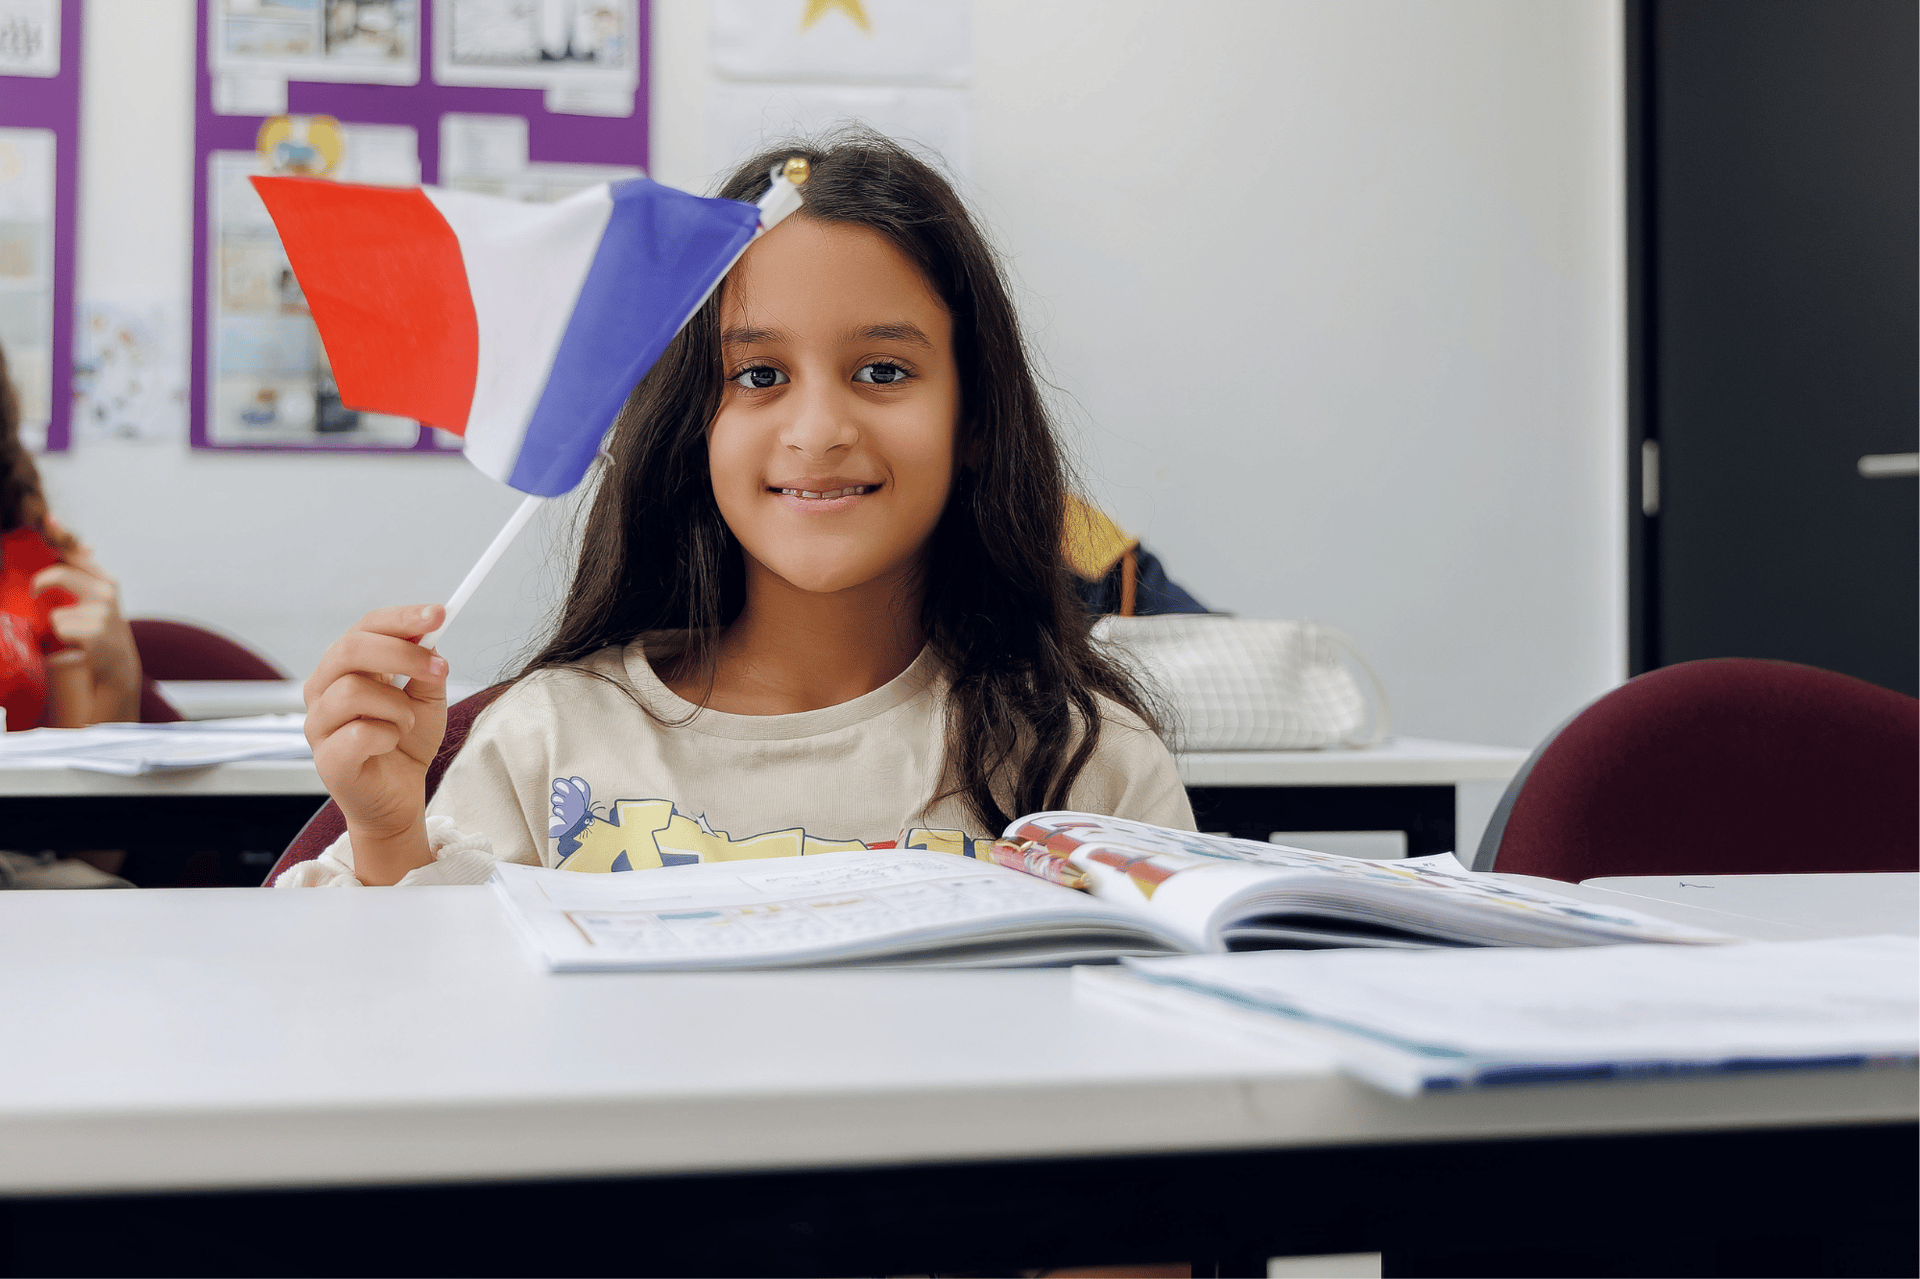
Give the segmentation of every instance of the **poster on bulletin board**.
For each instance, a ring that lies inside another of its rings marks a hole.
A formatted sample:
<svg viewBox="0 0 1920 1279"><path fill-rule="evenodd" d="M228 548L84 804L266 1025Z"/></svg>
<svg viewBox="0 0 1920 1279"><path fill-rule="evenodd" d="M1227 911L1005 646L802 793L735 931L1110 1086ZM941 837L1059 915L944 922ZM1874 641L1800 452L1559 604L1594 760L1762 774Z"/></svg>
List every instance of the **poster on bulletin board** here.
<svg viewBox="0 0 1920 1279"><path fill-rule="evenodd" d="M823 135L851 122L871 127L928 155L955 176L966 176L970 167L971 0L710 0L710 75L706 106L708 165L717 175L778 137Z"/></svg>
<svg viewBox="0 0 1920 1279"><path fill-rule="evenodd" d="M80 0L0 0L0 344L20 407L20 435L30 449L60 451L70 446L73 363L76 210L79 124Z"/></svg>
<svg viewBox="0 0 1920 1279"><path fill-rule="evenodd" d="M598 183L643 175L647 163L646 0L201 0L195 142L196 226L190 435L194 447L214 450L456 453L459 439L412 420L358 410L342 401L310 314L274 228L248 178L275 173L402 188L427 183L523 201L553 201Z"/></svg>

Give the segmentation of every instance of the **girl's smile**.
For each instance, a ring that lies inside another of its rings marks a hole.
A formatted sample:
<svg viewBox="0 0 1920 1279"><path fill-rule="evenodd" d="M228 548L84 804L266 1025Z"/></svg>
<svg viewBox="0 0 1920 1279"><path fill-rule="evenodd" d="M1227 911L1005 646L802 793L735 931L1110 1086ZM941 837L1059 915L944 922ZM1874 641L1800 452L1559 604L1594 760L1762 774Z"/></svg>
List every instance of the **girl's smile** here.
<svg viewBox="0 0 1920 1279"><path fill-rule="evenodd" d="M767 486L767 491L798 502L796 509L814 513L851 510L857 499L875 493L882 488L882 483L851 480L839 475L834 476L795 478Z"/></svg>

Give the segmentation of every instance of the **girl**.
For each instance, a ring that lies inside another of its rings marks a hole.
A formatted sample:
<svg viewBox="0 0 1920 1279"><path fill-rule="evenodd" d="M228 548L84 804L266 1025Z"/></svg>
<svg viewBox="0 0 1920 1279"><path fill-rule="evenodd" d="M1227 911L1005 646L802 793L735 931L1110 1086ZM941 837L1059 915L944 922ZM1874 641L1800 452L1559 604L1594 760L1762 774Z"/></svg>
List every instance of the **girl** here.
<svg viewBox="0 0 1920 1279"><path fill-rule="evenodd" d="M422 779L444 733L446 661L413 641L440 624L438 605L376 610L332 646L307 684L307 731L320 773L345 816L348 833L322 856L282 875L281 886L481 882L496 859L600 871L815 852L892 842L964 853L1023 812L1064 806L1191 829L1187 797L1131 678L1094 650L1062 561L1063 468L996 260L946 181L894 143L866 135L825 148L772 151L741 166L721 194L750 202L765 190L769 167L797 153L811 162L804 210L758 240L636 389L612 434L609 466L587 517L577 574L553 635L508 690L481 715L429 807Z"/></svg>
<svg viewBox="0 0 1920 1279"><path fill-rule="evenodd" d="M51 518L34 461L19 437L19 405L0 351L0 702L8 731L20 731L48 724L67 726L138 720L142 679L141 664L130 629L120 609L117 585L94 561L90 552ZM73 654L72 678L49 680L49 658L64 650Z"/></svg>

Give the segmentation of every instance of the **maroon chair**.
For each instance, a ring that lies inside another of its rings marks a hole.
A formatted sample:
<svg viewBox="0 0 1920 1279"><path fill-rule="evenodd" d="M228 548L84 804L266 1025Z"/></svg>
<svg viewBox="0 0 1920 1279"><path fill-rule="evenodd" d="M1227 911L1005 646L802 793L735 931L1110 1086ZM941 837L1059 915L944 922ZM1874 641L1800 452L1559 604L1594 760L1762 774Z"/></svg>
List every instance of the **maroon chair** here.
<svg viewBox="0 0 1920 1279"><path fill-rule="evenodd" d="M176 722L184 717L165 699L155 683L160 680L283 680L289 677L266 659L242 644L210 630L187 623L157 619L129 619L129 626L144 669L139 720L144 723Z"/></svg>
<svg viewBox="0 0 1920 1279"><path fill-rule="evenodd" d="M1511 782L1481 842L1473 867L1576 882L1597 876L1895 871L1920 869L1920 701L1844 675L1788 662L1729 658L1682 663L1641 675L1596 700L1550 735Z"/></svg>
<svg viewBox="0 0 1920 1279"><path fill-rule="evenodd" d="M428 768L425 780L425 795L431 801L448 766L462 747L478 715L511 685L503 683L478 692L449 707L446 731L440 747ZM269 886L285 871L296 864L315 859L346 830L344 815L330 798L299 831L268 873L262 885Z"/></svg>

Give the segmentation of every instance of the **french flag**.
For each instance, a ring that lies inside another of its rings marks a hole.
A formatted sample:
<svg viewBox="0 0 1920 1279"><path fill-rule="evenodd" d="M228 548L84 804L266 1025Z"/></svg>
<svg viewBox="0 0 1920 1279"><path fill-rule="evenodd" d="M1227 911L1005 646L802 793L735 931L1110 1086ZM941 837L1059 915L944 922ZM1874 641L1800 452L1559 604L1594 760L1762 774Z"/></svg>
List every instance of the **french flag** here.
<svg viewBox="0 0 1920 1279"><path fill-rule="evenodd" d="M614 418L634 387L753 239L801 204L795 185L779 176L759 205L698 197L641 178L600 185L543 206L437 188L386 188L291 177L254 177L315 320L344 404L354 408L409 417L463 437L466 456L486 474L528 495L553 498L570 490L583 478Z"/></svg>

